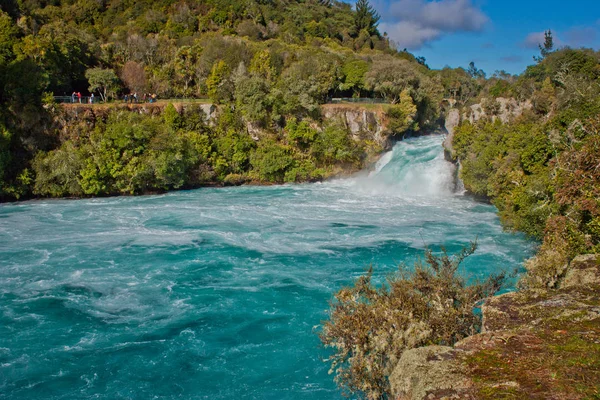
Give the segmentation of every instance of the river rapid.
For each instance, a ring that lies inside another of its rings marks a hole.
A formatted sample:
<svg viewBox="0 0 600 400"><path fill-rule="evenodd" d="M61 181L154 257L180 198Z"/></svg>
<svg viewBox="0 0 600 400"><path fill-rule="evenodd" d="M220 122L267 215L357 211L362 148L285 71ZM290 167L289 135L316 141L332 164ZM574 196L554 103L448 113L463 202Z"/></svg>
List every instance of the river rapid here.
<svg viewBox="0 0 600 400"><path fill-rule="evenodd" d="M533 244L521 236L503 232L493 206L478 203L453 190L453 166L443 159L440 135L402 141L380 160L375 170L351 178L311 184L258 187L206 188L154 196L35 201L0 205L0 398L13 399L225 399L246 398L269 399L341 399L341 393L335 386L314 328L324 319L333 292L360 276L371 263L379 281L402 262L411 263L423 255L424 246L456 251L477 237L480 249L465 261L463 272L471 279L483 278L496 271L518 267L534 251Z"/></svg>

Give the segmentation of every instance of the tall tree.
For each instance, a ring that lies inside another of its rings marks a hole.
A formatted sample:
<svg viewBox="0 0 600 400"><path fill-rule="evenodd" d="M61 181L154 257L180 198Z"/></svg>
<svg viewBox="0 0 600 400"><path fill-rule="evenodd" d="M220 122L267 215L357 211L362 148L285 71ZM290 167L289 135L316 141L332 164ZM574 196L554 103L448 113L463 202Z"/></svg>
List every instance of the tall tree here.
<svg viewBox="0 0 600 400"><path fill-rule="evenodd" d="M355 26L356 26L357 34L359 34L361 30L365 30L371 35L375 35L379 36L379 33L377 29L378 22L381 18L374 8L369 2L368 0L358 0L356 3Z"/></svg>
<svg viewBox="0 0 600 400"><path fill-rule="evenodd" d="M552 53L552 52L554 48L553 35L551 30L548 30L544 32L544 42L543 47L541 44L537 46L539 47L541 56L540 57L534 56L534 60L539 63L540 62L547 57L548 54Z"/></svg>
<svg viewBox="0 0 600 400"><path fill-rule="evenodd" d="M471 77L475 79L480 78L485 78L486 76L485 72L481 69L478 69L473 61L471 61L467 70L467 72Z"/></svg>

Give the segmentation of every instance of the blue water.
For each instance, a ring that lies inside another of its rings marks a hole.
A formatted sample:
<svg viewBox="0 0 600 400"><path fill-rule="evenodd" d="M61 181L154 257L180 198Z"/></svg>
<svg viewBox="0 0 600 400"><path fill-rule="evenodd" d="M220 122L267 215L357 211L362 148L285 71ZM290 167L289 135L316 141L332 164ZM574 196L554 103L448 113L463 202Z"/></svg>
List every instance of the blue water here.
<svg viewBox="0 0 600 400"><path fill-rule="evenodd" d="M465 273L475 280L501 269L511 270L532 254L533 245L521 237L502 232L493 207L475 202L452 191L452 166L442 159L441 137L431 136L401 142L379 162L375 171L351 178L318 184L193 190L154 196L77 200L34 201L0 206L0 398L15 399L149 399L153 398L204 399L341 399L323 360L328 350L321 348L315 329L324 318L333 293L360 275L372 263L380 280L400 262L412 262L422 254L425 245L456 250L478 236L479 250L465 262Z"/></svg>

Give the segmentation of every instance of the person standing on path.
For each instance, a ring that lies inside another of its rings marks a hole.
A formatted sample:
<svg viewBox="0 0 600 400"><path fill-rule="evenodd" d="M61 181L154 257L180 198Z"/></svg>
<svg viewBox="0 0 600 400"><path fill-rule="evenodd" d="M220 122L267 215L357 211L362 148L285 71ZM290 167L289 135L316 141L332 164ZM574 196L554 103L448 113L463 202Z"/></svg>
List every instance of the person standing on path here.
<svg viewBox="0 0 600 400"><path fill-rule="evenodd" d="M78 103L79 101L80 105L82 101L81 102L82 96L80 92L77 92Z"/></svg>

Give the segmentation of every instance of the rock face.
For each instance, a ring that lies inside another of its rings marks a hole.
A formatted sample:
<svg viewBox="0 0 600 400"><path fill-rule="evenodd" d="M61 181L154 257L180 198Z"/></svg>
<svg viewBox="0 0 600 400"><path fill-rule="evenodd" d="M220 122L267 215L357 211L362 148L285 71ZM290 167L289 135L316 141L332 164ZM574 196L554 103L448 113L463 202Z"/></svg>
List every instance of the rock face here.
<svg viewBox="0 0 600 400"><path fill-rule="evenodd" d="M453 347L430 346L405 352L390 377L393 399L486 399L509 398L567 399L594 398L598 393L600 378L600 314L600 254L576 257L569 265L564 279L557 290L512 292L489 299L482 308L483 318L482 333L462 340Z"/></svg>
<svg viewBox="0 0 600 400"><path fill-rule="evenodd" d="M455 158L454 150L452 144L454 136L454 132L456 128L460 122L460 113L458 109L450 109L447 114L445 120L445 128L447 132L447 136L443 143L443 146L445 150L445 155L446 159L451 160Z"/></svg>
<svg viewBox="0 0 600 400"><path fill-rule="evenodd" d="M474 123L485 117L490 117L494 121L499 118L504 123L505 123L516 117L520 116L523 112L532 108L532 104L530 101L520 102L511 98L498 98L494 99L483 99L482 103L479 103L472 105L465 110L462 115L462 120L467 120Z"/></svg>
<svg viewBox="0 0 600 400"><path fill-rule="evenodd" d="M468 392L472 385L471 381L467 378L454 361L457 357L457 350L450 347L438 346L429 346L409 350L404 352L398 364L389 379L395 398L401 400L449 398L468 398Z"/></svg>
<svg viewBox="0 0 600 400"><path fill-rule="evenodd" d="M362 107L356 107L349 105L338 105L330 104L322 106L322 115L324 119L336 119L346 126L353 135L355 139L366 138L374 141L384 148L389 148L389 137L391 133L386 131L386 122L385 113L382 108L377 108L369 109Z"/></svg>
<svg viewBox="0 0 600 400"><path fill-rule="evenodd" d="M387 121L383 107L378 105L369 108L359 105L338 105L328 104L322 106L322 120L336 120L342 123L351 133L355 140L370 140L385 149L389 148L391 144L389 138L392 133L386 130ZM107 105L65 105L57 119L59 130L67 131L66 126L77 124L85 124L92 128L98 120L105 120L109 113L116 109L152 115L160 115L168 103L159 103L129 104L119 103ZM173 103L179 113L190 107L195 107L201 110L209 124L214 123L219 114L219 108L212 104L187 103ZM263 129L249 122L246 125L248 132L254 140L259 140L263 133Z"/></svg>
<svg viewBox="0 0 600 400"><path fill-rule="evenodd" d="M446 113L445 125L448 135L443 144L445 151L446 159L455 161L456 157L452 145L455 129L463 121L467 121L474 123L488 116L492 121L499 119L505 123L521 115L527 110L532 109L531 101L519 102L514 99L500 98L495 99L485 99L480 103L474 104L461 111L456 108L452 108Z"/></svg>

